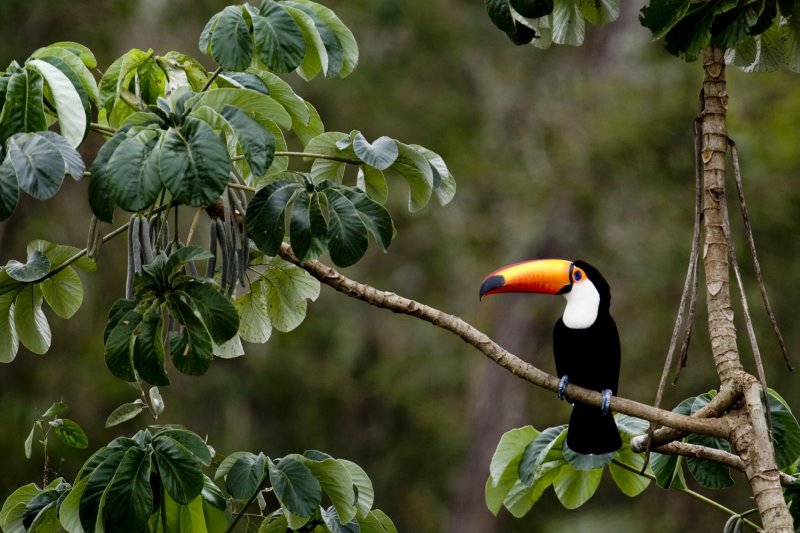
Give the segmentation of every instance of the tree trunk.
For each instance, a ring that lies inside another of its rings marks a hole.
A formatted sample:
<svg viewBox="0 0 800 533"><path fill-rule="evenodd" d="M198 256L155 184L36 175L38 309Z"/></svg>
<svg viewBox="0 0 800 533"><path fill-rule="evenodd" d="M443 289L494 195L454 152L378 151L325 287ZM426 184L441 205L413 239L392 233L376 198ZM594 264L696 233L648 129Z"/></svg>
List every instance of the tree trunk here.
<svg viewBox="0 0 800 533"><path fill-rule="evenodd" d="M733 446L745 464L745 473L750 484L765 531L794 533L793 522L784 499L773 449L761 403L761 390L757 379L743 371L737 347L733 308L731 304L729 276L729 253L724 216L726 161L728 142L726 119L728 97L726 92L724 50L710 47L703 52L702 154L704 185L704 203L703 208L705 236L704 266L705 270L709 329L713 357L722 388L737 387L744 391L744 406L740 409L741 415L732 428L730 439Z"/></svg>

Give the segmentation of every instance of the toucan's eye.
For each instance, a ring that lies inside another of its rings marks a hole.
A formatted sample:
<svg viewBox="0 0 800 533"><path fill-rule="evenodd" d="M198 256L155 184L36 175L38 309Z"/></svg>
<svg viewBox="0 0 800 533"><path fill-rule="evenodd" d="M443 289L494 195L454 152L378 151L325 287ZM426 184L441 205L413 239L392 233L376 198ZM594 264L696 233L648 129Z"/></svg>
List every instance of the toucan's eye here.
<svg viewBox="0 0 800 533"><path fill-rule="evenodd" d="M573 275L574 279L575 282L579 281L583 278L583 274L582 271L578 270L575 270Z"/></svg>

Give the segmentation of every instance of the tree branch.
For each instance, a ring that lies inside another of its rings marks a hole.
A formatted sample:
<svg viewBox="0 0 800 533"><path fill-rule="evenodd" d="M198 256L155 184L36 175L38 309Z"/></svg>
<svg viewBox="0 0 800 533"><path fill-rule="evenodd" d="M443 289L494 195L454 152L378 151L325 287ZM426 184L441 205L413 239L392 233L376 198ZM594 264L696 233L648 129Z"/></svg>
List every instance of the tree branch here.
<svg viewBox="0 0 800 533"><path fill-rule="evenodd" d="M294 254L288 244L283 243L279 252L282 258L301 267L321 282L344 294L375 306L418 318L457 335L514 375L544 389L554 392L558 391L559 380L502 348L489 337L462 319L421 303L347 278L333 268L315 260L301 263ZM626 398L612 397L611 408L615 411L655 422L662 425L688 432L724 438L728 437L730 430L727 420L720 418L704 418L683 415L649 406ZM599 407L601 403L601 393L570 384L565 391L570 399Z"/></svg>

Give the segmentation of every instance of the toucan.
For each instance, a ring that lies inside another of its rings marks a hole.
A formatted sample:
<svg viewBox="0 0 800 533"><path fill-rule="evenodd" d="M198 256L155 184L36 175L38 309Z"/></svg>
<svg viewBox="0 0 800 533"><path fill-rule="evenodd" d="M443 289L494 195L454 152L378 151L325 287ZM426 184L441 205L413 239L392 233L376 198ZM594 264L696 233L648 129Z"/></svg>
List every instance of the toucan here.
<svg viewBox="0 0 800 533"><path fill-rule="evenodd" d="M609 407L611 395L617 395L620 366L620 342L615 322L610 313L610 289L608 283L596 268L584 261L569 261L558 259L542 259L520 262L499 269L486 276L480 288L480 296L499 293L541 293L565 296L567 303L563 315L554 325L553 346L557 374L560 379L558 395L563 400L566 386L570 383L602 392L603 400L600 408L576 402L573 408L567 434L567 445L572 451L583 454L603 454L613 452L621 447L621 439Z"/></svg>

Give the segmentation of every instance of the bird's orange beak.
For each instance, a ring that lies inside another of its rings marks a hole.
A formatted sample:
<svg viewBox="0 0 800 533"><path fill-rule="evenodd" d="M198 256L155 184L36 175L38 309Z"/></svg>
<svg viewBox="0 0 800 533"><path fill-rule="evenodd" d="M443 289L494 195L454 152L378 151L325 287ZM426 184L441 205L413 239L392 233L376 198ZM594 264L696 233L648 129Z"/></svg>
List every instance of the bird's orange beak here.
<svg viewBox="0 0 800 533"><path fill-rule="evenodd" d="M550 294L562 294L569 291L571 287L571 271L573 267L573 262L557 259L545 259L520 262L498 269L487 276L482 283L480 290L480 297L490 294L501 293L515 293L526 292Z"/></svg>

